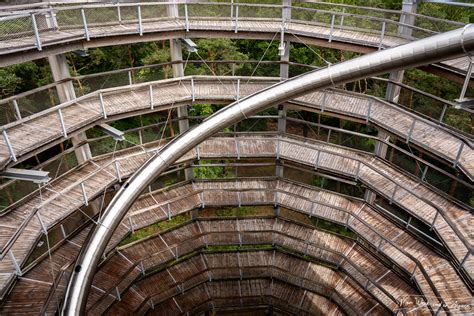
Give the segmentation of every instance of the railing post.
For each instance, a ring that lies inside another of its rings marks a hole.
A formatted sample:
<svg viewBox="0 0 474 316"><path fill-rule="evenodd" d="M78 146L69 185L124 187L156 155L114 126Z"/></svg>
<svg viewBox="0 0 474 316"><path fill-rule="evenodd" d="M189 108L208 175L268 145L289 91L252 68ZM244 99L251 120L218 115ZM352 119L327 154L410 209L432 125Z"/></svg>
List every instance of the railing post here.
<svg viewBox="0 0 474 316"><path fill-rule="evenodd" d="M366 117L366 123L368 123L369 122L372 108L373 99L371 98L370 97L369 102L368 109Z"/></svg>
<svg viewBox="0 0 474 316"><path fill-rule="evenodd" d="M67 234L63 225L64 224L60 224L60 228L64 239L68 238L67 237Z"/></svg>
<svg viewBox="0 0 474 316"><path fill-rule="evenodd" d="M413 280L415 276L416 268L417 270L418 265L415 265L415 266L411 274L410 279Z"/></svg>
<svg viewBox="0 0 474 316"><path fill-rule="evenodd" d="M140 36L143 36L143 29L142 20L141 11L141 7L139 4L137 7L138 23L139 23L138 27L138 31Z"/></svg>
<svg viewBox="0 0 474 316"><path fill-rule="evenodd" d="M324 112L326 106L327 98L327 90L323 90L323 100L321 110L321 112Z"/></svg>
<svg viewBox="0 0 474 316"><path fill-rule="evenodd" d="M48 234L48 230L44 222L41 217L40 212L41 211L37 210L36 215L41 227L41 229L46 236Z"/></svg>
<svg viewBox="0 0 474 316"><path fill-rule="evenodd" d="M333 13L331 16L331 20L330 31L329 38L328 42L331 42L332 40L333 32L334 28L335 16Z"/></svg>
<svg viewBox="0 0 474 316"><path fill-rule="evenodd" d="M187 3L186 1L184 5L185 13L185 24L186 32L189 32L189 21L188 10Z"/></svg>
<svg viewBox="0 0 474 316"><path fill-rule="evenodd" d="M8 253L10 257L14 267L15 267L16 273L18 276L22 276L23 275L21 269L21 268L16 260L16 259L11 249L10 249Z"/></svg>
<svg viewBox="0 0 474 316"><path fill-rule="evenodd" d="M448 105L445 103L443 106L443 108L441 114L439 118L439 122L443 122L445 114L447 110Z"/></svg>
<svg viewBox="0 0 474 316"><path fill-rule="evenodd" d="M11 102L13 102L14 109L16 114L17 120L21 120L22 118L21 113L19 108L18 103L16 99L15 99Z"/></svg>
<svg viewBox="0 0 474 316"><path fill-rule="evenodd" d="M4 129L2 132L4 139L9 151L11 160L14 162L18 161L17 160L16 156L14 152L14 150L10 142L8 135L7 136L7 131Z"/></svg>
<svg viewBox="0 0 474 316"><path fill-rule="evenodd" d="M277 146L276 159L278 160L280 159L281 143L281 136L279 135L277 139Z"/></svg>
<svg viewBox="0 0 474 316"><path fill-rule="evenodd" d="M423 171L421 178L421 179L424 183L426 180L426 176L428 169L428 165L426 165Z"/></svg>
<svg viewBox="0 0 474 316"><path fill-rule="evenodd" d="M90 41L90 34L88 29L86 16L84 8L81 8L81 14L84 27L85 37L87 41Z"/></svg>
<svg viewBox="0 0 474 316"><path fill-rule="evenodd" d="M238 31L238 21L239 11L239 7L240 6L236 5L235 12L234 29L234 33L237 33Z"/></svg>
<svg viewBox="0 0 474 316"><path fill-rule="evenodd" d="M398 184L396 184L390 199L389 203L392 204L394 200L396 192L398 188Z"/></svg>
<svg viewBox="0 0 474 316"><path fill-rule="evenodd" d="M133 223L130 216L129 215L128 219L130 227L132 234L136 232L135 231L134 228Z"/></svg>
<svg viewBox="0 0 474 316"><path fill-rule="evenodd" d="M117 3L117 13L119 24L123 23L122 22L122 18L121 14L120 3Z"/></svg>
<svg viewBox="0 0 474 316"><path fill-rule="evenodd" d="M195 79L191 78L191 82L192 98L192 102L196 101L195 100L195 93L194 80Z"/></svg>
<svg viewBox="0 0 474 316"><path fill-rule="evenodd" d="M465 100L465 95L473 72L473 68L474 62L472 59L470 62L469 60L469 65L467 70L465 79L458 101L461 102Z"/></svg>
<svg viewBox="0 0 474 316"><path fill-rule="evenodd" d="M430 226L430 230L433 230L434 229L435 223L439 214L439 211L436 211L436 213Z"/></svg>
<svg viewBox="0 0 474 316"><path fill-rule="evenodd" d="M239 101L240 99L240 79L237 79L237 86L236 97L236 101Z"/></svg>
<svg viewBox="0 0 474 316"><path fill-rule="evenodd" d="M114 163L117 176L118 181L121 182L122 182L122 179L119 166L119 161L117 160L116 159Z"/></svg>
<svg viewBox="0 0 474 316"><path fill-rule="evenodd" d="M317 170L319 166L319 162L320 156L321 151L319 150L318 149L317 156L315 164L315 169Z"/></svg>
<svg viewBox="0 0 474 316"><path fill-rule="evenodd" d="M154 107L154 103L153 92L153 88L151 84L149 86L149 91L150 103L150 107L153 111Z"/></svg>
<svg viewBox="0 0 474 316"><path fill-rule="evenodd" d="M81 182L80 185L84 200L84 205L87 206L89 205L89 201L87 195L84 184L84 182Z"/></svg>
<svg viewBox="0 0 474 316"><path fill-rule="evenodd" d="M410 140L413 132L416 121L416 117L415 119L414 117L411 125L406 139L406 143L409 143Z"/></svg>
<svg viewBox="0 0 474 316"><path fill-rule="evenodd" d="M230 15L232 21L234 9L234 0L231 0L231 10Z"/></svg>
<svg viewBox="0 0 474 316"><path fill-rule="evenodd" d="M453 167L456 168L459 162L459 160L461 156L463 150L464 144L464 143L462 140L458 150L455 160L453 164Z"/></svg>
<svg viewBox="0 0 474 316"><path fill-rule="evenodd" d="M40 51L42 50L42 46L39 31L37 25L36 16L33 12L31 15L33 29L35 37L35 44L36 48Z"/></svg>
<svg viewBox="0 0 474 316"><path fill-rule="evenodd" d="M344 22L345 7L343 7L342 12L340 23L341 28L342 27Z"/></svg>
<svg viewBox="0 0 474 316"><path fill-rule="evenodd" d="M384 38L386 25L386 21L384 20L382 24L382 27L380 37L379 45L378 50L381 50L383 46L383 42Z"/></svg>
<svg viewBox="0 0 474 316"><path fill-rule="evenodd" d="M68 137L66 128L62 113L61 109L59 107L57 111L59 118L62 131L63 137L66 138Z"/></svg>
<svg viewBox="0 0 474 316"><path fill-rule="evenodd" d="M238 139L236 138L238 137L234 137L235 142L236 146L237 155L237 159L240 160L241 156L240 158L240 144Z"/></svg>
<svg viewBox="0 0 474 316"><path fill-rule="evenodd" d="M128 72L129 85L133 85L132 73L133 72L129 71Z"/></svg>
<svg viewBox="0 0 474 316"><path fill-rule="evenodd" d="M99 94L100 105L104 120L105 119L107 119L107 116L104 103L103 99L103 95L101 91Z"/></svg>
<svg viewBox="0 0 474 316"><path fill-rule="evenodd" d="M358 161L357 170L355 176L355 181L357 182L359 178L360 169L361 165L361 163L362 162Z"/></svg>

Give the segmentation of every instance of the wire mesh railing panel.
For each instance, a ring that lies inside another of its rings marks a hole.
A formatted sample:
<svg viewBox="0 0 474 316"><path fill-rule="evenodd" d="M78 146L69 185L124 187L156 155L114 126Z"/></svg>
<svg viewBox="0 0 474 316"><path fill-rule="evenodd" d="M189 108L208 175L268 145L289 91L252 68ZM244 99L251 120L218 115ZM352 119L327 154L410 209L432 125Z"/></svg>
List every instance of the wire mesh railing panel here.
<svg viewBox="0 0 474 316"><path fill-rule="evenodd" d="M88 8L84 10L86 17L88 28L104 26L114 24L118 24L119 22L117 11L115 7L102 7L100 8ZM122 16L122 20L127 20L128 18L132 20L136 20L137 18L136 14L130 18L128 12L128 7L123 9Z"/></svg>
<svg viewBox="0 0 474 316"><path fill-rule="evenodd" d="M80 95L84 95L98 90L103 89L121 86L125 86L130 84L129 77L127 72L122 72L120 73L108 74L86 78L81 79L76 81L75 86L79 89Z"/></svg>
<svg viewBox="0 0 474 316"><path fill-rule="evenodd" d="M189 18L196 17L212 17L225 18L230 19L231 15L234 11L231 6L225 5L218 5L196 4L188 4L187 9ZM180 8L180 15L185 16L184 4Z"/></svg>
<svg viewBox="0 0 474 316"><path fill-rule="evenodd" d="M49 88L24 97L17 99L19 109L22 117L26 117L33 114L38 113L56 105L60 103L58 94L55 88Z"/></svg>
<svg viewBox="0 0 474 316"><path fill-rule="evenodd" d="M270 7L260 6L262 7L256 6L244 6L240 5L238 11L238 19L253 18L271 19L275 19L282 20L282 7Z"/></svg>
<svg viewBox="0 0 474 316"><path fill-rule="evenodd" d="M0 107L0 125L4 125L15 121L19 118L15 109L15 107L12 102L7 102L9 103L3 104Z"/></svg>
<svg viewBox="0 0 474 316"><path fill-rule="evenodd" d="M154 20L168 17L167 6L165 5L154 5L152 6L141 6L141 15L144 22L152 21Z"/></svg>
<svg viewBox="0 0 474 316"><path fill-rule="evenodd" d="M329 26L331 23L331 18L332 18L331 14L326 13L324 12L320 12L294 8L291 13L291 20L294 21L298 21L311 22L309 23L325 26Z"/></svg>
<svg viewBox="0 0 474 316"><path fill-rule="evenodd" d="M38 185L28 181L22 181L16 180L12 181L7 179L0 178L0 184L4 184L8 183L8 186L0 190L0 214L9 206L20 200L24 197L38 189Z"/></svg>
<svg viewBox="0 0 474 316"><path fill-rule="evenodd" d="M138 11L137 6L122 6L120 7L121 21L123 23L138 23Z"/></svg>
<svg viewBox="0 0 474 316"><path fill-rule="evenodd" d="M0 19L0 39L4 41L12 40L21 38L26 37L34 36L33 24L31 14L26 16L22 16L6 18Z"/></svg>
<svg viewBox="0 0 474 316"><path fill-rule="evenodd" d="M58 10L56 13L56 19L58 27L61 30L76 29L83 28L84 26L82 17L80 9L68 9L66 10Z"/></svg>
<svg viewBox="0 0 474 316"><path fill-rule="evenodd" d="M47 12L49 13L45 13L35 14L34 16L37 28L40 33L46 32L54 29L55 27L54 22L53 22L51 13Z"/></svg>

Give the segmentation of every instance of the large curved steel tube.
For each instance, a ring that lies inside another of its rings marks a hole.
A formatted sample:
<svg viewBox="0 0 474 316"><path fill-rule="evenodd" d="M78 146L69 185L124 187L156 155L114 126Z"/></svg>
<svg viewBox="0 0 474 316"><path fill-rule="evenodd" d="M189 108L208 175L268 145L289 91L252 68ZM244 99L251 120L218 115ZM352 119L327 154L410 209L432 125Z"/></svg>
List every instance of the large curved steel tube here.
<svg viewBox="0 0 474 316"><path fill-rule="evenodd" d="M446 59L451 59L470 52L474 50L474 26L470 24L463 28L437 35L408 44L362 56L321 70L313 71L277 84L231 104L213 115L199 125L187 131L172 141L140 168L138 172L126 182L112 200L87 244L81 251L74 270L69 282L64 303L61 311L62 315L80 315L84 313L86 302L96 267L106 246L114 231L130 207L143 191L169 166L188 151L212 135L228 126L269 107L299 96L316 89L320 89L392 71L431 63Z"/></svg>

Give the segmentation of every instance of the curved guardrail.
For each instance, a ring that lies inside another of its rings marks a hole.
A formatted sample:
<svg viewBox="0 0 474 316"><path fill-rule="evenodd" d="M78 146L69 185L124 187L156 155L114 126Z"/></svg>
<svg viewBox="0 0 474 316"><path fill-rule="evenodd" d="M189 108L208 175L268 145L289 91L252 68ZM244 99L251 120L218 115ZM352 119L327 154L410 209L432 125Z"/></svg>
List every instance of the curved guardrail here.
<svg viewBox="0 0 474 316"><path fill-rule="evenodd" d="M266 24L268 32L291 32L291 25L305 25L313 27L322 27L327 30L320 37L329 41L339 40L358 45L368 45L374 48L379 48L396 45L456 28L463 27L463 23L451 21L399 11L363 8L365 15L353 6L335 6L318 2L295 2L292 6L267 4L184 1L175 2L107 4L59 5L44 7L33 7L18 11L0 13L0 29L4 31L0 36L4 41L4 45L0 46L0 54L11 54L18 51L34 49L38 52L51 45L71 43L71 48L79 49L78 42L89 41L107 36L128 35L143 36L154 32L174 29L187 31L204 29L198 25L207 19L220 25L217 29L235 33L252 29L258 33L266 31L264 27L258 27L258 23ZM341 31L350 32L362 32L371 36L371 41L357 39L356 35L342 36ZM415 25L403 23L408 19L415 18ZM283 13L291 10L291 19ZM205 29L212 30L212 24ZM254 27L250 27L250 23L255 23ZM37 55L30 58L37 58L42 55Z"/></svg>
<svg viewBox="0 0 474 316"><path fill-rule="evenodd" d="M284 82L263 90L251 96L238 101L216 113L199 125L189 130L170 143L153 158L148 161L133 177L126 182L111 202L101 220L102 224L95 229L87 245L82 250L69 283L63 307L61 314L78 315L83 312L95 268L115 229L119 224L128 209L144 189L172 163L188 151L213 134L233 123L237 122L273 104L278 104L292 98L303 94L307 91L328 87L361 78L394 70L433 62L442 58L456 57L474 49L474 29L471 25L461 29L437 35L429 38L357 58L352 60L335 65L323 70L310 73L290 79Z"/></svg>

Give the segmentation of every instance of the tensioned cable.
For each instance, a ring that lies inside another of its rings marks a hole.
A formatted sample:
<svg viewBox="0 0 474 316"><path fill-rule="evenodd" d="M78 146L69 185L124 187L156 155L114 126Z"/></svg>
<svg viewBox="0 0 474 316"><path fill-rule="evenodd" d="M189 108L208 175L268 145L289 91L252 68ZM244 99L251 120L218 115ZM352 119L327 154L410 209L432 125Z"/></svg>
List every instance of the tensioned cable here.
<svg viewBox="0 0 474 316"><path fill-rule="evenodd" d="M265 56L267 52L271 46L274 40L278 34L280 32L276 32L270 42L257 64L246 83L248 84L251 79L255 73L261 62Z"/></svg>
<svg viewBox="0 0 474 316"><path fill-rule="evenodd" d="M292 35L297 39L309 49L317 56L323 61L325 62L327 66L333 65L332 64L332 63L323 58L322 55L321 55L315 51L312 47L308 45L301 39L295 34L291 32L288 31L288 33Z"/></svg>
<svg viewBox="0 0 474 316"><path fill-rule="evenodd" d="M51 249L49 239L47 228L48 227L43 227L43 223L41 221L40 225L44 228L45 231L43 231L44 235L45 235L48 252L49 262L50 260L50 265L52 280L52 286L56 285L55 284L55 279L56 279L54 271L54 265L52 257ZM56 308L60 309L58 297L56 291L54 291L54 293L56 301ZM40 201L43 202L42 189L41 183L40 185L39 183ZM38 211L37 216L40 216L39 209ZM39 217L38 218L39 221Z"/></svg>

